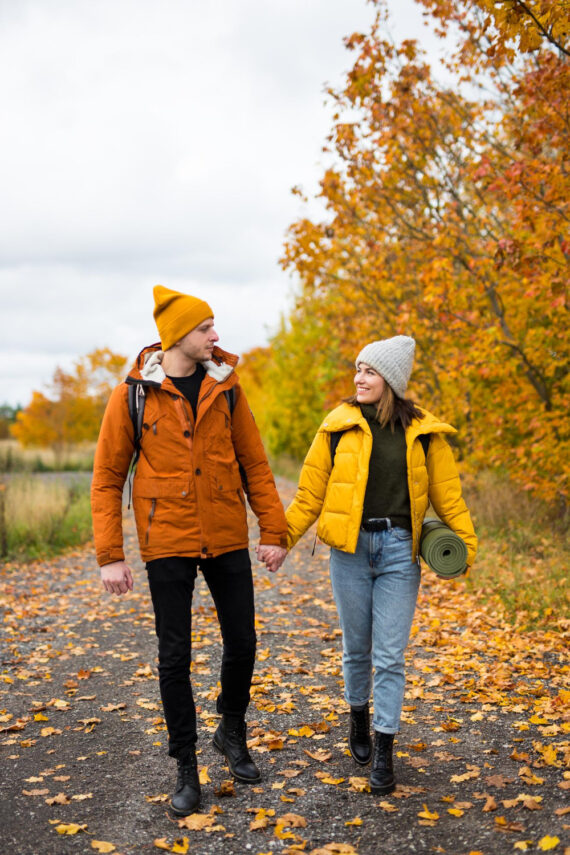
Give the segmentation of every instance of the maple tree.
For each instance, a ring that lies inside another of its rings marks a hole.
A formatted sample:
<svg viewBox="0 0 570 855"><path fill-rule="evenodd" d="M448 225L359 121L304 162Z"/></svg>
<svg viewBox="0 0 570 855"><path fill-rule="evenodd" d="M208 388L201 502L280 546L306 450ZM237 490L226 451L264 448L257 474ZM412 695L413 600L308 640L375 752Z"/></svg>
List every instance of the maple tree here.
<svg viewBox="0 0 570 855"><path fill-rule="evenodd" d="M97 349L76 361L72 373L56 368L47 394L34 390L29 406L17 413L16 422L11 427L12 434L23 446L52 447L60 460L67 448L73 444L96 440L105 406L112 389L126 375L127 357L114 353L108 348Z"/></svg>
<svg viewBox="0 0 570 855"><path fill-rule="evenodd" d="M357 56L342 90L328 90L336 110L327 149L335 156L321 179L320 197L327 211L321 222L304 217L290 227L282 263L297 275L300 285L293 315L271 342L266 372L279 391L269 393L274 425L298 423L293 385L314 405L313 419L300 422L297 435L305 450L323 414L322 403L335 403L350 383L355 352L364 341L402 333L414 335L419 347L411 391L424 406L435 409L459 428L464 455L476 467L503 467L527 489L552 501L566 502L570 444L567 423L570 395L568 376L567 287L570 258L568 157L570 66L565 49L570 36L568 4L493 2L485 0L420 0L437 33L455 32L457 49L446 61L446 75L456 83L441 85L416 42L407 39L398 46L385 35L387 14L383 0L375 0L377 15L370 33L350 35L345 44ZM293 450L292 442L282 430L269 441ZM288 350L282 370L277 355ZM309 330L313 348L303 348Z"/></svg>

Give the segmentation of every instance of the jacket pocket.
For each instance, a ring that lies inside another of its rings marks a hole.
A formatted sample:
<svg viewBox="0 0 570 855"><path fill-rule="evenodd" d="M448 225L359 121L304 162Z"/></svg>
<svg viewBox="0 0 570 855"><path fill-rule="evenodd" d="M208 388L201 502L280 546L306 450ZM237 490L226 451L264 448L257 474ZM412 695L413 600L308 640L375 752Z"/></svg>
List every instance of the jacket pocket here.
<svg viewBox="0 0 570 855"><path fill-rule="evenodd" d="M189 482L188 478L159 477L139 477L135 474L133 486L133 498L148 498L153 499L166 498L187 497L189 490Z"/></svg>

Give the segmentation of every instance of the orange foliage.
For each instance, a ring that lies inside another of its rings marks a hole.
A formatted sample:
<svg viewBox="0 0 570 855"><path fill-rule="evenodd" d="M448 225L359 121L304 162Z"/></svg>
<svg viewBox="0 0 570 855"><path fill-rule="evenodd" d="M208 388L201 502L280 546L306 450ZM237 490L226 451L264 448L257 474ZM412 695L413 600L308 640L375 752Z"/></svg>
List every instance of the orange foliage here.
<svg viewBox="0 0 570 855"><path fill-rule="evenodd" d="M51 447L60 454L67 446L77 443L96 440L105 406L112 389L124 376L126 369L127 357L113 353L108 347L94 351L76 361L73 373L67 373L56 367L47 395L41 392L34 391L29 405L17 414L16 422L11 428L12 434L24 446Z"/></svg>
<svg viewBox="0 0 570 855"><path fill-rule="evenodd" d="M400 333L413 334L418 344L413 390L424 407L433 408L460 428L466 456L473 465L503 467L527 489L551 500L565 501L570 447L567 425L570 397L568 384L567 287L570 256L570 195L568 98L570 73L565 44L570 35L567 4L528 3L475 0L420 0L438 33L452 28L459 34L456 55L447 61L447 73L455 75L457 86L439 85L417 44L409 39L398 46L384 36L386 14L382 0L374 0L378 13L370 34L354 34L345 41L357 57L342 90L329 92L337 108L328 146L336 157L322 178L320 195L327 209L326 221L300 220L290 227L282 265L297 272L302 286L291 321L272 341L271 357L278 353L293 329L310 331L319 353L316 366L302 347L296 361L289 358L286 372L280 372L272 360L272 378L280 391L271 402L283 423L296 423L294 402L284 412L288 385L314 384L313 403L323 399L322 382L334 398L344 392L356 352L364 341ZM322 409L313 415L313 428L322 418Z"/></svg>

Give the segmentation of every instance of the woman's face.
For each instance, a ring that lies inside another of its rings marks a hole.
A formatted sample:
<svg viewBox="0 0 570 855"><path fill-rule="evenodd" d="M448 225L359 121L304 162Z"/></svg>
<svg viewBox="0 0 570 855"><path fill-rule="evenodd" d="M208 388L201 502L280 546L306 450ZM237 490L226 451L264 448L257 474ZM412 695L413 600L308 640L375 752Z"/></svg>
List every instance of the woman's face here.
<svg viewBox="0 0 570 855"><path fill-rule="evenodd" d="M385 386L385 380L378 372L364 362L359 362L354 380L356 388L356 395L358 403L367 404L374 404L379 401Z"/></svg>

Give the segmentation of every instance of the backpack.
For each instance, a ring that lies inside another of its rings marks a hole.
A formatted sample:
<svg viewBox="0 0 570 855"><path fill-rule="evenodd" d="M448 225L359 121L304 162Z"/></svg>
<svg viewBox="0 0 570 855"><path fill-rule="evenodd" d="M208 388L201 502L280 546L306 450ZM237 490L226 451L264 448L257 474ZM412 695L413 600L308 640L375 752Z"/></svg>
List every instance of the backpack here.
<svg viewBox="0 0 570 855"><path fill-rule="evenodd" d="M338 431L330 432L330 444L331 464L333 467L338 444L342 436L345 431L340 430ZM418 436L424 452L424 454L427 460L427 455L431 438L431 434L422 434Z"/></svg>
<svg viewBox="0 0 570 855"><path fill-rule="evenodd" d="M127 399L129 415L133 424L134 434L134 453L129 468L129 499L128 506L130 509L132 487L131 486L131 479L140 456L142 435L144 423L144 412L146 400L146 394L144 386L139 383L134 384L128 383L127 388L128 394ZM236 399L236 389L235 386L224 392L228 405L231 419L235 407Z"/></svg>

